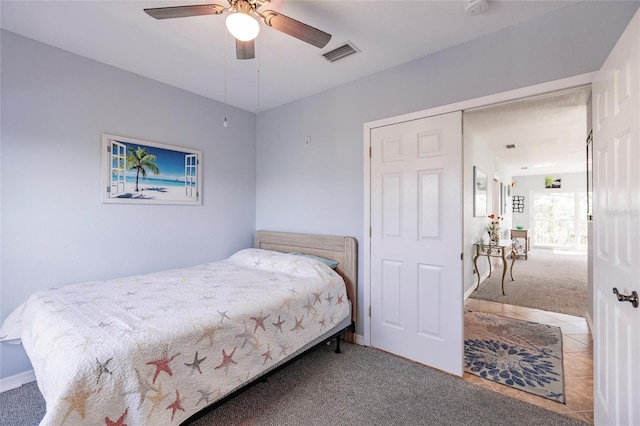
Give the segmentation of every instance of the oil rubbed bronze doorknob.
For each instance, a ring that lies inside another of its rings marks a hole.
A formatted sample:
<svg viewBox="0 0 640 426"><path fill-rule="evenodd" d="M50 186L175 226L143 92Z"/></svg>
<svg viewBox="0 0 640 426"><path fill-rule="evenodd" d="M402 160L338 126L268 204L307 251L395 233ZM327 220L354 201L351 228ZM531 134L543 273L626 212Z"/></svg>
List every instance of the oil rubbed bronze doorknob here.
<svg viewBox="0 0 640 426"><path fill-rule="evenodd" d="M627 301L631 302L634 308L638 308L639 302L638 293L635 291L632 292L631 295L624 295L619 293L618 289L614 287L613 289L613 293L615 294L619 301L624 302L622 301Z"/></svg>

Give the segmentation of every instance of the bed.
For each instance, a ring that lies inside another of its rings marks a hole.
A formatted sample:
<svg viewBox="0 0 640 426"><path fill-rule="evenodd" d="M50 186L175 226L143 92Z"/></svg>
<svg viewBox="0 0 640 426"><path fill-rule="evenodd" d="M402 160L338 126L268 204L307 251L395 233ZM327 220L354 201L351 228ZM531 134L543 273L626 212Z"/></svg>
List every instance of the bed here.
<svg viewBox="0 0 640 426"><path fill-rule="evenodd" d="M47 411L41 425L118 424L143 425L182 424L208 410L299 356L311 347L347 333L346 339L351 341L356 307L356 241L350 237L343 237L258 231L255 235L254 248L244 249L222 261L144 275L60 287L36 293L2 323L2 340L20 339L32 363L39 387L46 400ZM19 337L12 331L12 324L19 323ZM328 266L330 260L338 263L335 270Z"/></svg>

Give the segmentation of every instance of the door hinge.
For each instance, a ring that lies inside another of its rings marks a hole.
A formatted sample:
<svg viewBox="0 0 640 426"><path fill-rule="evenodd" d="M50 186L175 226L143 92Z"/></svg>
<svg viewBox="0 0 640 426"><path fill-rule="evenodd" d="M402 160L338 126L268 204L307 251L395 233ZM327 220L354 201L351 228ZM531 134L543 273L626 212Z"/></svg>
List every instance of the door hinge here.
<svg viewBox="0 0 640 426"><path fill-rule="evenodd" d="M460 259L463 260L463 254L465 253L461 253Z"/></svg>
<svg viewBox="0 0 640 426"><path fill-rule="evenodd" d="M106 188L106 192L109 193L110 193L110 186L107 186Z"/></svg>
<svg viewBox="0 0 640 426"><path fill-rule="evenodd" d="M372 227L370 227L369 230L369 236L372 237Z"/></svg>
<svg viewBox="0 0 640 426"><path fill-rule="evenodd" d="M110 144L106 146L106 149L108 153L111 153L111 146Z"/></svg>
<svg viewBox="0 0 640 426"><path fill-rule="evenodd" d="M369 311L368 314L369 312L369 317L371 317L371 314L372 310L370 305L368 311Z"/></svg>
<svg viewBox="0 0 640 426"><path fill-rule="evenodd" d="M372 157L372 147L369 147L369 156L371 160Z"/></svg>

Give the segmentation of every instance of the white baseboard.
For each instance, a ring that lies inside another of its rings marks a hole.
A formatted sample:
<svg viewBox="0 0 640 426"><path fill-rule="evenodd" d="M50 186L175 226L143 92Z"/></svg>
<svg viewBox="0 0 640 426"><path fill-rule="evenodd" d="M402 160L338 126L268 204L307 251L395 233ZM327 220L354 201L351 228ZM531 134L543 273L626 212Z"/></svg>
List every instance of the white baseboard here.
<svg viewBox="0 0 640 426"><path fill-rule="evenodd" d="M464 296L463 300L464 300L468 299L473 292L478 288L478 284L476 283L475 283L476 275L475 273L474 275L474 282L475 284L471 286L464 294ZM480 283L482 283L489 275L489 270L482 275L480 279Z"/></svg>
<svg viewBox="0 0 640 426"><path fill-rule="evenodd" d="M587 312L585 316L589 328L592 336L593 336L593 329L594 331L592 319L590 313L591 312Z"/></svg>
<svg viewBox="0 0 640 426"><path fill-rule="evenodd" d="M475 290L477 287L478 286L474 285L470 288L464 293L463 300L467 300L470 296Z"/></svg>
<svg viewBox="0 0 640 426"><path fill-rule="evenodd" d="M365 340L363 335L355 334L356 339L355 344L362 346L364 346L364 344Z"/></svg>
<svg viewBox="0 0 640 426"><path fill-rule="evenodd" d="M0 379L0 393L13 389L17 388L25 384L36 380L36 378L33 370L30 370L19 374L4 378Z"/></svg>

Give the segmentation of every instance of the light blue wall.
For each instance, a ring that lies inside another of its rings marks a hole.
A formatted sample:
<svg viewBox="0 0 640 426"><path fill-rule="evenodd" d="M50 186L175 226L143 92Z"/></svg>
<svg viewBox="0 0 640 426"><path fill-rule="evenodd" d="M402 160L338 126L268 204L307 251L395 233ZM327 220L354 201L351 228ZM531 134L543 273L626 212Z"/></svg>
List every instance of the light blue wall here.
<svg viewBox="0 0 640 426"><path fill-rule="evenodd" d="M598 70L637 8L638 2L594 2L588 1L429 56L407 64L259 114L257 131L257 228L290 231L353 235L362 243L364 225L363 124L370 121L590 72ZM359 306L363 307L362 259L363 249L359 246ZM358 333L362 333L362 308L358 316ZM311 136L312 142L309 148L304 147L304 136Z"/></svg>
<svg viewBox="0 0 640 426"><path fill-rule="evenodd" d="M232 108L228 108L229 122L243 124L222 128L225 105L4 31L1 35L1 151L2 239L0 320L4 318L33 292L53 286L192 265L226 257L241 248L251 246L255 222L255 153L256 114ZM203 206L101 204L100 199L100 157L102 132L202 150L203 156ZM31 368L21 346L0 344L1 377L7 377Z"/></svg>

